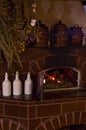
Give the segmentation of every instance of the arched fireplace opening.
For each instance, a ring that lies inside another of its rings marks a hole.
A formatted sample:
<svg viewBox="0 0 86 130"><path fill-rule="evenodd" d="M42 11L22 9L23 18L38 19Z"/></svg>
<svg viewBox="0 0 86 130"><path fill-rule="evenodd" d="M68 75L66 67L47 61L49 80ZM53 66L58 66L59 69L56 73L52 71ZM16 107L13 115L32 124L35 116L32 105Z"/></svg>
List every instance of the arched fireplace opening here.
<svg viewBox="0 0 86 130"><path fill-rule="evenodd" d="M60 78L60 82L58 79L57 83L58 84L56 88L59 88L56 90L62 90L64 91L72 89L73 90L79 90L83 88L84 88L84 84L83 84L85 80L85 62L84 58L71 54L66 54L62 52L62 54L55 53L50 55L45 56L32 61L31 62L29 65L30 65L30 70L33 75L35 75L32 77L35 77L35 88L34 86L35 92L38 94L36 95L40 95L40 92L42 96L43 94L43 85L45 85L45 79L43 79L47 77L47 80L53 80L50 82L54 82L53 81L54 80L52 76L55 74L57 74L58 78ZM72 82L68 81L69 80L72 75L72 81L75 82L72 86ZM48 93L49 91L49 90L51 91L53 90L48 88ZM62 83L64 83L62 86L61 81L62 79ZM65 77L67 78L62 78L62 76ZM66 76L70 75L69 76L69 77ZM51 83L49 82L48 82L49 84ZM47 86L49 86L48 83ZM56 82L53 83L55 83L56 85ZM55 88L54 84L53 85ZM65 85L67 85L68 83L68 86ZM57 51L56 49L55 51ZM48 72L48 76L47 74ZM75 81L74 79L75 77ZM66 83L67 80L67 84ZM56 92L54 91L52 92ZM51 85L52 87L52 84ZM64 87L65 86L67 87ZM54 88L53 91L54 89L55 90Z"/></svg>
<svg viewBox="0 0 86 130"><path fill-rule="evenodd" d="M51 68L53 67L49 68L40 72L39 71L38 78L38 93L40 96L42 100L44 96L45 93L45 98L47 94L49 98L51 94L51 98L52 97L54 93L54 97L56 92L56 96L58 91L64 91L62 92L73 90L79 89L80 87L80 71L77 69L73 67L57 67Z"/></svg>
<svg viewBox="0 0 86 130"><path fill-rule="evenodd" d="M39 75L38 81L41 87L43 87L44 91L50 91L57 90L70 89L74 88L75 89L80 87L80 71L77 69L73 67L56 67L54 68L50 68L46 70L44 70L40 72L39 72L38 76Z"/></svg>

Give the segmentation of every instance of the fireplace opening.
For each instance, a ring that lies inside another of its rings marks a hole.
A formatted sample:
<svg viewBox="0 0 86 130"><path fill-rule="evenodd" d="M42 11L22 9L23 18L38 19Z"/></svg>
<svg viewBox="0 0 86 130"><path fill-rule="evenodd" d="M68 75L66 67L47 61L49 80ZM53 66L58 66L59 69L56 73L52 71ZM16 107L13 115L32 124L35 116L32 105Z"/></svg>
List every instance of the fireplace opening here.
<svg viewBox="0 0 86 130"><path fill-rule="evenodd" d="M43 88L44 90L61 89L68 88L68 89L72 87L73 88L75 88L79 86L78 73L76 70L69 68L59 68L55 69L52 69L44 72L43 84Z"/></svg>
<svg viewBox="0 0 86 130"><path fill-rule="evenodd" d="M76 89L80 87L80 71L78 69L71 67L55 67L57 68L52 68L44 70L40 72L39 73L38 79L39 85L39 87L38 87L40 91L49 91L47 92L52 91L61 90Z"/></svg>

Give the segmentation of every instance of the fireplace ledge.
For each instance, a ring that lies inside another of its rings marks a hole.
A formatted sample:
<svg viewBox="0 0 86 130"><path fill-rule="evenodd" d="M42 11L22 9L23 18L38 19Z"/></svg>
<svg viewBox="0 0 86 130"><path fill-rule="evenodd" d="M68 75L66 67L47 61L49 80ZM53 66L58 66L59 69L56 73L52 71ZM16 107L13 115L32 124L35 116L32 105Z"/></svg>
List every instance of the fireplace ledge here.
<svg viewBox="0 0 86 130"><path fill-rule="evenodd" d="M70 100L72 98L76 98L74 99L81 98L85 98L86 96L86 89L80 88L78 89L67 89L52 91L45 92L43 93L42 91L42 94L35 96L31 95L27 95L29 96L23 94L20 96L10 96L6 97L0 96L0 100L4 100L17 101L32 101L30 102L39 101L45 101L49 100L47 101L51 100L49 101L53 100L57 100L62 99L60 100L65 99L69 99Z"/></svg>

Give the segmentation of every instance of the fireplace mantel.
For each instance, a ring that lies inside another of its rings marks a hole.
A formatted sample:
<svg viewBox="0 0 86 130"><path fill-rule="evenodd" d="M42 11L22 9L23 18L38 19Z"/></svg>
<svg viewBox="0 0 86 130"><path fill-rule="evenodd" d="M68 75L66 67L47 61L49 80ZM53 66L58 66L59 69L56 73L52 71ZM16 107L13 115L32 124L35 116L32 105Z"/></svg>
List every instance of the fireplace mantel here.
<svg viewBox="0 0 86 130"><path fill-rule="evenodd" d="M30 62L31 61L38 59L41 57L53 54L69 54L77 56L75 55L81 55L81 57L86 57L86 52L85 54L86 46L77 46L73 45L75 46L64 46L60 47L62 46L58 47L60 46L56 47L37 47L35 46L26 48L25 52L21 54L21 59L25 61L25 60Z"/></svg>

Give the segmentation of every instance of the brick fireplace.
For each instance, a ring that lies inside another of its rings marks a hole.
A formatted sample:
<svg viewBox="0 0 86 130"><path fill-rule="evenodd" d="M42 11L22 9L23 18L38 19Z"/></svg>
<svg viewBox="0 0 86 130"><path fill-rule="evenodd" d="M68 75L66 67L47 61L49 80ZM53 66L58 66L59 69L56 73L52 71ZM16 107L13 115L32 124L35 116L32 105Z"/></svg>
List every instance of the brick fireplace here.
<svg viewBox="0 0 86 130"><path fill-rule="evenodd" d="M79 88L85 88L86 79L85 78L85 61L86 63L85 58L85 46L80 46L82 47L78 46L80 47L64 47L60 48L62 47L54 48L36 48L36 51L35 48L33 48L33 52L35 50L36 52L35 51L36 55L35 56L37 55L37 51L41 51L40 52L41 57L39 57L36 59L32 60L29 64L30 70L33 75L37 75L35 76L37 77L39 73L45 71L43 70L47 70L51 68L57 68L55 67L62 68L60 67L69 68L73 68L77 70L78 70L78 71L80 75L79 80L80 80L79 83ZM41 87L39 81L37 85L37 86L39 90L37 91L40 91L40 88L38 87Z"/></svg>
<svg viewBox="0 0 86 130"><path fill-rule="evenodd" d="M77 127L78 130L81 128L85 129L86 127L85 125L86 121L86 97L85 99L86 93L86 88L85 90L86 84L86 55L86 51L85 53L86 47L84 46L72 47L66 46L68 47L47 48L34 47L32 48L27 48L25 52L21 56L24 69L20 69L18 66L14 65L14 70L12 71L8 70L6 65L2 59L1 57L0 64L1 67L0 72L0 84L4 78L4 74L7 70L8 71L10 80L13 81L14 77L15 70L19 70L20 76L21 81L22 79L22 84L23 84L26 77L27 71L31 71L34 87L33 98L25 97L22 92L22 96L15 98L13 96L9 97L4 97L0 96L0 125L1 130L18 130L16 129L23 130L69 130L73 130L75 124L75 128ZM44 94L42 98L41 97L38 92L38 85L37 83L38 77L37 75L42 71L51 67L57 67L55 66L64 67L72 67L77 69L80 73L80 87L75 90L75 89L63 91L58 91L55 93L50 93Z"/></svg>

